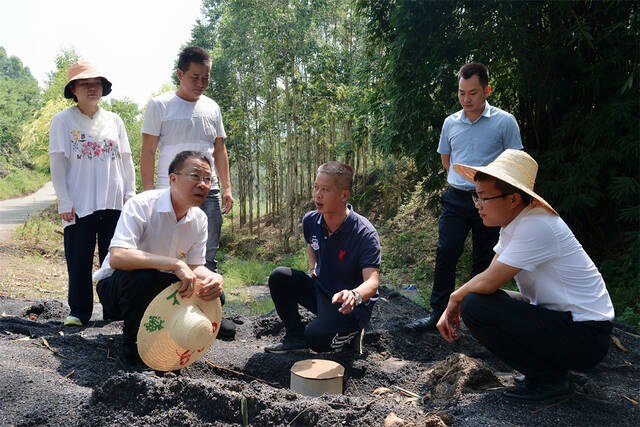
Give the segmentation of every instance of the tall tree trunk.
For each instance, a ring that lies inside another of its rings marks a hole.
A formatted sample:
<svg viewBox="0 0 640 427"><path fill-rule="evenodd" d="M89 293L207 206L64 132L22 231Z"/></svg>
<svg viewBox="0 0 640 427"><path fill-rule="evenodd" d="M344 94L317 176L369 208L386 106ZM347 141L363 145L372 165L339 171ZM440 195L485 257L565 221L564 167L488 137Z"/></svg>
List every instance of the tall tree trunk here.
<svg viewBox="0 0 640 427"><path fill-rule="evenodd" d="M287 199L286 212L287 226L284 237L284 246L286 251L290 251L289 239L293 226L293 203L294 199L293 190L293 174L292 159L293 155L292 140L293 138L291 126L290 92L288 74L287 68L285 66L284 79L285 92L286 142L287 168L288 169L287 178Z"/></svg>
<svg viewBox="0 0 640 427"><path fill-rule="evenodd" d="M294 168L294 175L292 178L292 186L294 190L294 199L293 201L294 205L293 216L295 218L292 222L292 226L295 240L295 247L298 247L299 232L298 221L300 217L300 209L299 192L294 189L297 182L298 174L298 164L297 160L299 151L298 143L299 141L297 129L298 127L298 121L296 105L295 80L295 60L291 60L291 87L292 107L293 131L295 154L292 159L292 163Z"/></svg>

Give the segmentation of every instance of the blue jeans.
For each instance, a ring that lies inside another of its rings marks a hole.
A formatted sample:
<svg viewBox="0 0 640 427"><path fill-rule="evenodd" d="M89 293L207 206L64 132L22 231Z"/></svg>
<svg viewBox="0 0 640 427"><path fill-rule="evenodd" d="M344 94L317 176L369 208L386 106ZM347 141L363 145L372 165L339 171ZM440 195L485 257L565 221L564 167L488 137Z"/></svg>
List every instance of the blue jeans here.
<svg viewBox="0 0 640 427"><path fill-rule="evenodd" d="M499 233L499 227L485 227L471 198L471 192L459 190L451 187L442 194L442 209L439 221L439 238L437 246L433 288L431 299L431 309L438 311L444 311L448 303L449 297L455 288L455 278L457 263L463 251L465 240L470 230L472 231L473 255L472 277L483 271L488 267L494 255L493 248L498 241Z"/></svg>
<svg viewBox="0 0 640 427"><path fill-rule="evenodd" d="M222 216L220 206L220 189L211 189L207 197L200 207L201 210L207 215L208 221L208 235L206 247L206 262L205 266L212 271L217 272L217 265L216 256L219 245L219 241L221 232L222 220Z"/></svg>

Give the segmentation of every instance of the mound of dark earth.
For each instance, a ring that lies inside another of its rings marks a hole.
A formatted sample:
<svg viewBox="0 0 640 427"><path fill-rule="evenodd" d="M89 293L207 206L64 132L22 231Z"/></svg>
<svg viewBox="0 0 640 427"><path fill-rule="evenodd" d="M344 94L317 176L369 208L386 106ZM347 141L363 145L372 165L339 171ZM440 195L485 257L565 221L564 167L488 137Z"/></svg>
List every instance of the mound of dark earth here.
<svg viewBox="0 0 640 427"><path fill-rule="evenodd" d="M52 300L29 301L0 298L0 425L242 425L242 401L246 402L249 426L296 425L338 426L405 425L437 426L454 425L577 425L640 425L640 332L622 325L616 325L610 351L602 363L588 372L572 373L576 391L572 397L560 401L539 403L519 403L502 398L501 391L512 384L515 372L492 356L463 329L461 338L453 345L447 343L436 333L411 334L403 330L402 324L425 314L421 307L397 293L383 287L370 326L365 335L363 356L352 353L276 355L264 353L263 347L282 338L284 331L275 313L256 318L240 317L236 339L232 341L217 341L203 358L177 374L156 375L153 371L125 372L119 369L115 360L122 326L121 322L106 323L98 320L83 328L64 328L61 324L68 311L65 304ZM296 361L308 358L323 358L337 361L345 367L344 395L326 395L315 399L289 391L290 368ZM96 305L93 319L102 319L101 307Z"/></svg>

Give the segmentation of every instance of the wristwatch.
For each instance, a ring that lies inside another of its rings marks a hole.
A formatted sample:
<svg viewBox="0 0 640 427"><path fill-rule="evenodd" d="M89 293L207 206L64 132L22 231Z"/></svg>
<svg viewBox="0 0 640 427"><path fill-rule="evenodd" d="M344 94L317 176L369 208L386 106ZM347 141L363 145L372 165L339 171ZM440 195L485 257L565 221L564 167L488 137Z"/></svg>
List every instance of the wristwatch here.
<svg viewBox="0 0 640 427"><path fill-rule="evenodd" d="M362 296L355 290L351 290L352 293L355 299L355 305L357 306L361 304L362 302Z"/></svg>

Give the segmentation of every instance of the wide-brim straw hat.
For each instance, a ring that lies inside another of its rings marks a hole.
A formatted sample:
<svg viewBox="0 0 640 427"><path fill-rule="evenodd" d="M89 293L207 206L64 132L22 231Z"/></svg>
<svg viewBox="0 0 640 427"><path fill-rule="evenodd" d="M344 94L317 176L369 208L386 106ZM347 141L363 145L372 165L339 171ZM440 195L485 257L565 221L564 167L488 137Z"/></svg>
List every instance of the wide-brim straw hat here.
<svg viewBox="0 0 640 427"><path fill-rule="evenodd" d="M160 371L171 371L181 369L193 363L202 357L208 350L216 338L222 318L221 304L219 297L211 301L206 301L193 294L189 299L182 298L178 292L182 283L178 282L169 286L154 298L147 308L141 321L137 336L137 345L139 354L144 363L152 369Z"/></svg>
<svg viewBox="0 0 640 427"><path fill-rule="evenodd" d="M68 71L68 82L64 89L64 97L68 99L73 99L74 95L71 89L71 85L73 81L81 79L98 78L102 80L103 91L102 92L102 96L108 95L111 91L111 82L103 76L101 72L91 63L87 61L80 61L71 65Z"/></svg>
<svg viewBox="0 0 640 427"><path fill-rule="evenodd" d="M474 166L459 164L457 163L453 165L454 169L464 178L473 183L476 172L482 172L507 183L532 196L534 200L533 204L544 208L554 215L558 215L551 205L540 196L533 191L538 169L538 163L528 154L521 150L511 149L507 149L492 162L485 166Z"/></svg>

